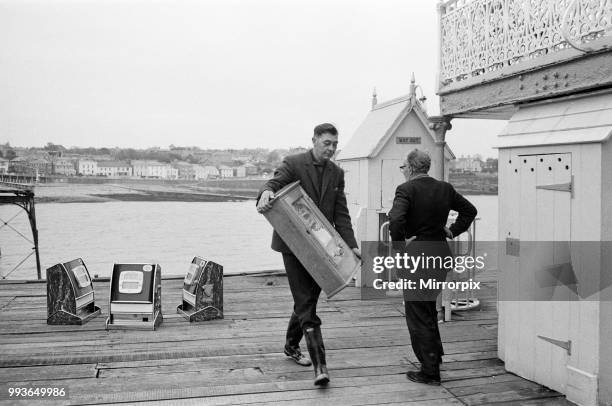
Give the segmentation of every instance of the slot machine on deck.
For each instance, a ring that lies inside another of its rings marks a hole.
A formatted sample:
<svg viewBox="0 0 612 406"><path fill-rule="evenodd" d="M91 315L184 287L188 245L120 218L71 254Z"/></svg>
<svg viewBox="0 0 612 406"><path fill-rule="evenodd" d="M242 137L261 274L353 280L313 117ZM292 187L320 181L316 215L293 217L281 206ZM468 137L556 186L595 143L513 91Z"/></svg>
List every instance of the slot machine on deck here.
<svg viewBox="0 0 612 406"><path fill-rule="evenodd" d="M189 269L185 277L182 295L183 299L182 304L177 307L177 312L190 321L204 321L223 318L223 266L211 261L207 261L199 257L194 257Z"/></svg>
<svg viewBox="0 0 612 406"><path fill-rule="evenodd" d="M87 322L100 314L100 308L95 306L93 285L88 271L83 261L79 258L66 263L57 264L47 269L46 273L47 285L47 324L54 325L70 325L75 324L80 325Z"/></svg>
<svg viewBox="0 0 612 406"><path fill-rule="evenodd" d="M161 267L157 264L139 263L141 264L114 264L111 280L110 291L109 316L106 321L106 329L155 329L163 320L161 305Z"/></svg>

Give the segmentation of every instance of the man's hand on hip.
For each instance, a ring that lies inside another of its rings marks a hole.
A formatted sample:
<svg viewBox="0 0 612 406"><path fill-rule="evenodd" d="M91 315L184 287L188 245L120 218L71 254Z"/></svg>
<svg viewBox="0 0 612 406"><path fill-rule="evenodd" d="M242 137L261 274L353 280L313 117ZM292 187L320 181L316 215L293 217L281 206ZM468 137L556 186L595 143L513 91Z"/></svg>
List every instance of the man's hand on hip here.
<svg viewBox="0 0 612 406"><path fill-rule="evenodd" d="M263 191L257 204L257 212L262 213L268 210L272 207L272 201L274 198L274 192L270 190L267 190Z"/></svg>

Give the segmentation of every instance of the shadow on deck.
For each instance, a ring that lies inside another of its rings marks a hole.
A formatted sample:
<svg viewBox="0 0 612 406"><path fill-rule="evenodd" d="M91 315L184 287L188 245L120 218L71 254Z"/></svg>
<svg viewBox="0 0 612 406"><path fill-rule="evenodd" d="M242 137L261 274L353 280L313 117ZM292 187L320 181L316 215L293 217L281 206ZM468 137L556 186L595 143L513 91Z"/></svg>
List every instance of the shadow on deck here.
<svg viewBox="0 0 612 406"><path fill-rule="evenodd" d="M82 326L46 326L46 285L42 283L0 283L0 381L2 390L0 403L12 403L7 387L64 387L69 397L56 404L149 403L159 405L234 405L238 404L343 405L395 404L399 405L554 404L568 404L561 395L534 383L505 372L503 363L497 357L497 319L494 282L483 283L487 288L479 296L484 306L479 310L454 315L453 320L440 326L446 354L442 366L442 386L434 387L412 383L403 374L417 365L406 328L401 298L390 298L380 301L361 301L358 288L348 288L329 301L321 298L319 309L332 381L327 389L318 389L312 385L312 370L287 360L282 353L286 325L291 312L292 301L285 276L237 276L224 279L225 320L190 324L175 313L181 297L182 280L164 280L162 290L164 322L156 331L105 331L104 322L108 309L108 282L95 282L96 304L102 308L103 315ZM22 404L31 404L32 400L22 400Z"/></svg>

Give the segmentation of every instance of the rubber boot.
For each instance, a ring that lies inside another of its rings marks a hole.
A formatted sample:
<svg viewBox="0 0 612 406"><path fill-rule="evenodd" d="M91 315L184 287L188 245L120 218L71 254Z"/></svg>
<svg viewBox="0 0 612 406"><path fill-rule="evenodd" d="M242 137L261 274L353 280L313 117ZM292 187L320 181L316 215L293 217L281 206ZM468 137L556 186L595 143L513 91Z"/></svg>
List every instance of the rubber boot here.
<svg viewBox="0 0 612 406"><path fill-rule="evenodd" d="M304 329L304 336L306 339L308 349L314 369L314 385L323 386L327 385L330 381L325 358L325 350L321 333L320 326L309 328Z"/></svg>
<svg viewBox="0 0 612 406"><path fill-rule="evenodd" d="M311 366L311 361L301 353L299 344L303 336L303 332L300 326L299 320L296 314L293 312L288 325L286 336L286 341L284 349L284 353L295 362L299 365L306 366Z"/></svg>

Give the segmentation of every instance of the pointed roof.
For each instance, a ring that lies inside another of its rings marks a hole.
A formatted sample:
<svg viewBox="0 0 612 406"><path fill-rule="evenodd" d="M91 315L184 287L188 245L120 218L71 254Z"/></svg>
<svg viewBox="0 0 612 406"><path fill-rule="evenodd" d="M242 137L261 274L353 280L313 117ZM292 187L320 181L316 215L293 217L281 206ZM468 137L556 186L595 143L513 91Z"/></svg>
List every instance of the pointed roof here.
<svg viewBox="0 0 612 406"><path fill-rule="evenodd" d="M358 128L349 141L342 150L337 158L338 160L355 159L374 156L373 152L385 144L390 135L395 129L410 110L411 106L407 97L403 97L375 105Z"/></svg>
<svg viewBox="0 0 612 406"><path fill-rule="evenodd" d="M347 144L341 151L336 160L344 160L366 158L371 158L376 156L388 142L405 118L413 111L419 119L426 130L435 141L436 137L435 133L429 126L428 116L420 102L417 99L414 90L414 79L411 80L411 94L394 99L375 105L355 132ZM446 148L447 154L451 159L456 158L447 144Z"/></svg>

